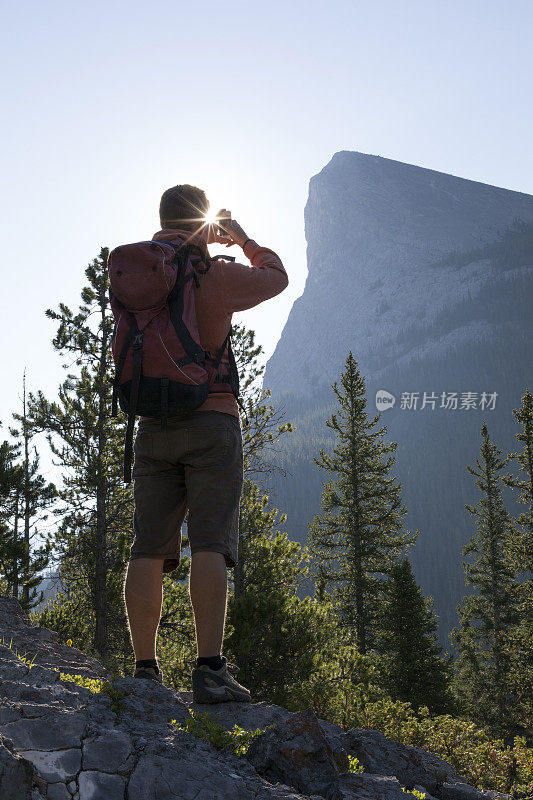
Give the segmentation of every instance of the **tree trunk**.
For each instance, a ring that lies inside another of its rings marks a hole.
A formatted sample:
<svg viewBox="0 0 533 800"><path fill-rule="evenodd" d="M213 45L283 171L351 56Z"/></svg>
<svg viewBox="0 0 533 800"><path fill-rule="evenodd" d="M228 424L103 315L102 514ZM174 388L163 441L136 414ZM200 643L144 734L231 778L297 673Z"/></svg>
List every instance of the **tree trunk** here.
<svg viewBox="0 0 533 800"><path fill-rule="evenodd" d="M366 631L364 615L363 581L361 564L358 562L357 569L357 582L355 594L356 606L356 618L357 640L359 649L362 654L366 654Z"/></svg>
<svg viewBox="0 0 533 800"><path fill-rule="evenodd" d="M245 590L244 577L244 568L246 557L246 537L242 537L239 542L239 556L237 565L233 569L233 589L235 598L241 597Z"/></svg>
<svg viewBox="0 0 533 800"><path fill-rule="evenodd" d="M15 501L15 511L13 535L14 555L13 559L12 580L11 590L12 592L12 596L19 600L19 582L18 559L18 534L19 512L20 494L18 489L17 489Z"/></svg>
<svg viewBox="0 0 533 800"><path fill-rule="evenodd" d="M107 412L106 367L106 354L108 342L108 336L105 324L106 302L105 293L100 295L100 307L103 326L97 388L99 400L99 407L97 428L98 446L97 464L96 509L96 539L95 612L95 634L94 647L104 663L108 654L107 603L107 527L106 508L107 478L105 470L105 462L103 457L106 445L105 428Z"/></svg>
<svg viewBox="0 0 533 800"><path fill-rule="evenodd" d="M26 391L25 374L24 372L23 387L23 425L24 447L24 538L25 549L22 568L23 576L23 605L25 609L29 609L29 587L28 583L30 578L30 497L29 474L29 438L27 426L26 411Z"/></svg>

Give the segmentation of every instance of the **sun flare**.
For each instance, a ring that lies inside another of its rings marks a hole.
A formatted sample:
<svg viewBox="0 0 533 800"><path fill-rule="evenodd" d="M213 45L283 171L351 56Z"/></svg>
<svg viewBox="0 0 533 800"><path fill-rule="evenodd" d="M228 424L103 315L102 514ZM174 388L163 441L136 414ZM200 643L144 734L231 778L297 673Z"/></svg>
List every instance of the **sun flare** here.
<svg viewBox="0 0 533 800"><path fill-rule="evenodd" d="M215 223L215 222L217 218L217 212L212 210L210 210L204 215L203 219L206 223L210 223L211 224Z"/></svg>

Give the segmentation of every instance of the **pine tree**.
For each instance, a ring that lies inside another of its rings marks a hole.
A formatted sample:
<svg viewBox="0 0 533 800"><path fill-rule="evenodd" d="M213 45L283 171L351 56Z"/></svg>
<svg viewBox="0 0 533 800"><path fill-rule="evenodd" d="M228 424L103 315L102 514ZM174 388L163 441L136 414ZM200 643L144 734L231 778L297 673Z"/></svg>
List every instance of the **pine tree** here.
<svg viewBox="0 0 533 800"><path fill-rule="evenodd" d="M10 427L10 432L18 441L23 454L21 467L22 481L16 500L20 507L16 509L14 528L14 538L19 538L18 525L19 520L23 521L22 556L19 569L14 572L13 595L19 598L22 608L27 612L43 600L43 591L38 592L36 587L41 583L43 570L49 565L51 545L48 537L44 535L44 541L38 546L33 543L38 538L42 539L44 534L40 527L47 519L46 511L50 508L57 496L57 491L54 483L48 483L39 472L40 457L32 441L31 427L27 415L26 374L24 370L23 383L22 414L14 413L13 418L21 423L20 429ZM19 596L19 581L23 595Z"/></svg>
<svg viewBox="0 0 533 800"><path fill-rule="evenodd" d="M481 427L482 439L480 458L476 458L477 469L467 465L468 471L475 477L482 496L475 507L465 503L466 510L475 517L477 532L463 548L463 556L474 554L475 560L471 563L463 562L466 583L473 586L478 593L466 596L458 607L460 618L460 629L455 627L450 634L451 642L461 652L456 663L455 692L470 718L492 730L495 735L506 735L509 731L513 700L509 690L508 681L510 663L505 647L505 637L509 630L517 621L517 611L514 601L513 570L506 555L506 542L513 523L503 504L501 471L510 457L501 458L501 452L490 439L485 421Z"/></svg>
<svg viewBox="0 0 533 800"><path fill-rule="evenodd" d="M409 559L405 557L393 566L386 585L386 599L383 609L379 645L382 666L383 686L392 699L410 703L416 709L426 705L434 714L447 713L452 709L452 698L448 688L452 676L451 656L443 657L442 648L438 643L438 625L433 609L432 597L425 598L414 577Z"/></svg>
<svg viewBox="0 0 533 800"><path fill-rule="evenodd" d="M19 534L20 514L20 499L24 478L22 467L15 462L21 450L18 445L5 440L0 445L0 576L3 587L1 591L18 598L20 581L20 565L24 558L24 548L22 540Z"/></svg>
<svg viewBox="0 0 533 800"><path fill-rule="evenodd" d="M81 291L81 304L76 315L62 302L58 312L48 309L46 315L59 323L53 346L69 362L63 365L67 369L74 363L78 369L77 374L69 373L59 389L59 402L51 402L40 392L29 397L29 408L33 429L46 431L50 447L64 473L61 493L63 518L53 540L60 560L59 575L65 588L63 608L57 605L44 610L42 623L63 631L70 623L73 631L89 629L91 641L83 646L106 663L115 658L124 659L131 649L122 592L133 508L131 486L123 484L122 465L124 438L124 421L112 419L110 386L113 369L110 342L113 326L108 297L107 248L102 248L99 255L84 270L88 283Z"/></svg>
<svg viewBox="0 0 533 800"><path fill-rule="evenodd" d="M509 681L512 693L515 699L513 717L515 721L517 733L524 735L529 734L533 728L533 524L533 395L526 389L520 410L513 410L513 414L523 429L515 436L523 445L521 452L510 454L509 458L517 463L522 476L517 478L510 473L502 477L504 484L518 491L518 502L524 506L524 510L514 519L506 545L509 560L515 573L515 600L517 608L517 623L511 627L506 636L506 649L510 662Z"/></svg>
<svg viewBox="0 0 533 800"><path fill-rule="evenodd" d="M342 624L354 630L358 647L363 654L373 647L379 630L384 597L384 579L390 572L397 558L418 536L402 530L402 516L407 512L401 501L401 485L389 472L395 460L390 454L396 450L396 443L385 444L382 438L388 427L372 430L381 417L378 413L372 420L367 420L364 378L360 375L357 364L350 350L341 379L344 394L334 382L333 387L341 409L325 423L337 433L338 444L333 448L333 455L327 455L322 447L319 459L313 459L320 468L339 476L326 482L322 496L322 510L309 525L310 552L320 563L321 592L330 585Z"/></svg>
<svg viewBox="0 0 533 800"><path fill-rule="evenodd" d="M286 706L293 691L298 689L304 675L308 677L338 649L340 640L336 621L327 606L307 597L300 601L296 590L308 573L309 553L297 542L290 541L286 533L275 528L286 521L286 514L282 513L277 521L278 508L268 509L268 496L261 494L259 487L250 485L247 502L255 507L256 518L253 535L246 539L246 558L244 564L243 589L239 594L229 593L224 650L239 666L239 676L257 698Z"/></svg>
<svg viewBox="0 0 533 800"><path fill-rule="evenodd" d="M257 358L263 351L261 345L256 346L254 332L239 325L234 325L233 349L240 376L240 391L246 414L242 419L243 447L243 466L244 480L240 503L239 532L239 555L238 564L233 569L233 591L237 597L246 589L246 564L249 540L255 535L264 533L264 521L261 511L261 504L257 502L257 491L262 490L265 497L271 492L271 488L265 484L265 478L276 472L284 474L284 470L274 462L269 461L268 454L281 435L294 431L291 423L282 421L283 411L275 408L266 401L271 395L271 390L260 388L259 383L265 369L264 365L258 366Z"/></svg>
<svg viewBox="0 0 533 800"><path fill-rule="evenodd" d="M524 586L531 593L531 574L533 570L533 396L527 389L522 399L522 407L518 410L513 410L514 417L522 426L522 431L516 434L516 439L524 444L521 452L509 454L509 459L516 461L523 476L516 479L511 473L503 476L502 480L507 486L519 490L518 502L525 507L516 520L516 525L512 531L507 544L509 554L517 573L526 573L527 580Z"/></svg>
<svg viewBox="0 0 533 800"><path fill-rule="evenodd" d="M342 725L367 703L383 698L384 692L377 686L378 673L370 658L359 653L350 640L349 633L338 625L338 619L330 601L307 597L300 601L297 590L308 574L309 551L275 527L286 523L286 514L282 513L278 519L278 509L269 507L269 499L258 486L250 481L244 505L249 507L248 519L253 518L253 525L246 539L246 558L244 562L243 589L239 594L229 591L224 650L230 659L239 665L239 679L251 689L253 697L294 710L311 707L322 718L339 720Z"/></svg>

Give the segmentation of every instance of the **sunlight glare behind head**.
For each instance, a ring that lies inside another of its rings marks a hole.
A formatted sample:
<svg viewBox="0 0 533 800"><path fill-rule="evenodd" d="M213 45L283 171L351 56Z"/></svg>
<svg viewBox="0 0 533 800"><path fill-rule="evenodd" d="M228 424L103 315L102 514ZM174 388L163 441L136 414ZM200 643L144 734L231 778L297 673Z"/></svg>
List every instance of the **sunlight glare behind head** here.
<svg viewBox="0 0 533 800"><path fill-rule="evenodd" d="M210 210L205 214L204 218L203 218L206 224L213 223L216 221L217 217L217 212L212 210Z"/></svg>

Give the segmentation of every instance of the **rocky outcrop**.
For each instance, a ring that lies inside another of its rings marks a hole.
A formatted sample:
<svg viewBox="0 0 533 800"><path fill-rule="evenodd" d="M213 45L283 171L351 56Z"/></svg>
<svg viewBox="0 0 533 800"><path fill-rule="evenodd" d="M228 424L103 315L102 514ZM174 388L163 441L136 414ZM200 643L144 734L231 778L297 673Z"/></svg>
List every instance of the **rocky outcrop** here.
<svg viewBox="0 0 533 800"><path fill-rule="evenodd" d="M2 741L0 736L0 797L4 800L19 800L26 797L39 796L39 788L46 789L45 784L38 774L32 763L14 753L13 743L9 740Z"/></svg>
<svg viewBox="0 0 533 800"><path fill-rule="evenodd" d="M15 599L0 598L0 662L0 800L217 800L308 800L353 800L357 799L406 800L403 788L415 788L441 800L475 800L508 798L496 792L480 792L472 787L445 762L419 748L408 747L389 740L377 731L345 730L317 717L311 709L295 713L268 703L223 703L212 706L194 704L191 691L173 691L154 682L125 678L114 681L113 688L122 690L122 708L113 710L113 698L61 679L60 672L110 679L104 668L95 660L59 643L54 633L31 626ZM178 728L170 719L182 726L195 710L210 713L228 732L236 724L247 730L263 729L266 733L253 739L245 757L240 758ZM363 774L350 773L348 756L356 756L364 767ZM17 653L35 661L32 667L18 658Z"/></svg>

